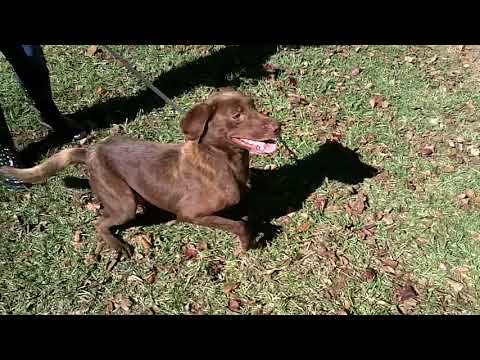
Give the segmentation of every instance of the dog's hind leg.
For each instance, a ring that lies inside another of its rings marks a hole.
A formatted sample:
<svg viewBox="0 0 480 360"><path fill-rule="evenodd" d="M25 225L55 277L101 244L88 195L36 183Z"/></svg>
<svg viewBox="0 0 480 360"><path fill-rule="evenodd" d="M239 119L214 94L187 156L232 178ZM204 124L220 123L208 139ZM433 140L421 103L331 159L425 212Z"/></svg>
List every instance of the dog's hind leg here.
<svg viewBox="0 0 480 360"><path fill-rule="evenodd" d="M111 231L112 227L123 225L134 219L136 215L136 199L134 194L128 184L111 172L103 167L99 167L90 173L90 183L91 187L103 205L104 209L103 216L96 222L96 229L99 236L108 246L117 251L120 257L123 255L130 257L133 253L131 246L114 236Z"/></svg>

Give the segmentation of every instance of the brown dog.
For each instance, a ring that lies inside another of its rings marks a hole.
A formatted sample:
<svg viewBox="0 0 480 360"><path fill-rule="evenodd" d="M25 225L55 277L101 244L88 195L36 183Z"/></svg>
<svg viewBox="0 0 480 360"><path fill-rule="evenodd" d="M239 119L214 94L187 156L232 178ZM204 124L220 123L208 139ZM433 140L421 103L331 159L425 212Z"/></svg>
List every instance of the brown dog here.
<svg viewBox="0 0 480 360"><path fill-rule="evenodd" d="M0 174L14 177L30 183L42 183L68 165L83 163L88 167L91 187L104 206L103 215L96 224L97 231L103 241L121 254L131 255L131 249L127 244L112 235L110 228L129 222L135 218L137 203L140 198L153 205L176 215L177 220L229 231L237 235L243 250L248 248L252 239L247 225L243 220L236 221L223 217L220 213L240 203L248 190L249 164L249 153L260 154L270 154L276 150L275 142L280 132L280 126L276 121L257 112L251 99L238 92L228 90L215 94L206 101L193 107L181 122L181 127L188 140L183 144L161 144L118 137L113 137L101 143L85 148L75 148L63 150L41 164L30 169L0 168Z"/></svg>

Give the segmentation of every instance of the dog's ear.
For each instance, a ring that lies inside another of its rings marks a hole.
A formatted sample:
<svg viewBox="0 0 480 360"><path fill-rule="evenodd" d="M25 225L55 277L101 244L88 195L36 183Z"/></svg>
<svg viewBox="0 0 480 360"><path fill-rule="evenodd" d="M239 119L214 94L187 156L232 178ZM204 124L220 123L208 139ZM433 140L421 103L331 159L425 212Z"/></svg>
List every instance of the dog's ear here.
<svg viewBox="0 0 480 360"><path fill-rule="evenodd" d="M204 132L207 123L213 114L214 111L213 106L205 103L200 104L196 105L190 110L187 113L181 122L181 127L183 132L186 136L188 140L196 140L200 139Z"/></svg>

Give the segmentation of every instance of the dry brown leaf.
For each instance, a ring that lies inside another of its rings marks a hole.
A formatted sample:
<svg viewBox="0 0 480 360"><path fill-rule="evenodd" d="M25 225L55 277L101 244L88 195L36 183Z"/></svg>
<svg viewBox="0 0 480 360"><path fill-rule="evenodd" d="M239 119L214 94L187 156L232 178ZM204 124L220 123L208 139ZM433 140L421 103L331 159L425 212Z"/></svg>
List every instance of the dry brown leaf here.
<svg viewBox="0 0 480 360"><path fill-rule="evenodd" d="M298 227L296 231L298 232L296 233L300 233L305 231L309 229L310 227L310 223L308 222L306 222L304 223Z"/></svg>
<svg viewBox="0 0 480 360"><path fill-rule="evenodd" d="M473 192L475 191L471 189L467 189L466 191L465 189L465 195L469 198L475 198L476 196L475 192Z"/></svg>
<svg viewBox="0 0 480 360"><path fill-rule="evenodd" d="M99 97L103 96L106 92L106 91L103 87L99 86L98 86L95 91L96 96L100 96Z"/></svg>
<svg viewBox="0 0 480 360"><path fill-rule="evenodd" d="M289 76L288 79L288 84L293 87L296 87L298 82L297 81L293 76Z"/></svg>
<svg viewBox="0 0 480 360"><path fill-rule="evenodd" d="M234 299L229 299L228 303L228 307L231 311L235 312L239 312L239 311L241 304L238 300Z"/></svg>
<svg viewBox="0 0 480 360"><path fill-rule="evenodd" d="M100 203L96 203L90 202L85 205L85 207L86 209L92 212L99 212L97 211L101 208L101 204Z"/></svg>
<svg viewBox="0 0 480 360"><path fill-rule="evenodd" d="M414 287L410 285L407 285L397 290L397 296L400 303L404 303L409 300L413 299L417 299L418 293Z"/></svg>
<svg viewBox="0 0 480 360"><path fill-rule="evenodd" d="M387 214L383 216L382 220L385 224L385 225L389 226L387 225L392 225L394 222L393 218L391 214Z"/></svg>
<svg viewBox="0 0 480 360"><path fill-rule="evenodd" d="M361 215L366 208L367 206L367 196L363 192L359 192L361 193L358 193L354 200L350 201L346 206L346 212L351 215Z"/></svg>
<svg viewBox="0 0 480 360"><path fill-rule="evenodd" d="M240 286L240 283L238 282L235 282L231 283L225 283L223 286L223 291L225 295L227 295L229 294Z"/></svg>
<svg viewBox="0 0 480 360"><path fill-rule="evenodd" d="M369 101L370 107L372 108L376 108L374 107L380 108L378 107L384 108L388 107L388 102L386 102L384 97L380 95L374 95Z"/></svg>
<svg viewBox="0 0 480 360"><path fill-rule="evenodd" d="M200 240L197 246L197 248L199 251L203 251L208 249L208 245L206 241L202 240L201 242Z"/></svg>
<svg viewBox="0 0 480 360"><path fill-rule="evenodd" d="M139 277L135 275L131 275L127 278L127 282L130 283L135 283L135 282L139 283L143 283L143 279L142 279Z"/></svg>
<svg viewBox="0 0 480 360"><path fill-rule="evenodd" d="M188 259L192 259L197 257L199 253L195 246L193 244L189 243L183 247L183 255Z"/></svg>
<svg viewBox="0 0 480 360"><path fill-rule="evenodd" d="M363 279L368 282L371 283L374 281L377 275L377 274L375 270L371 268L368 268L363 272L362 277Z"/></svg>
<svg viewBox="0 0 480 360"><path fill-rule="evenodd" d="M419 153L424 156L428 156L432 155L435 151L435 146L430 144L423 144L419 149Z"/></svg>
<svg viewBox="0 0 480 360"><path fill-rule="evenodd" d="M451 279L448 279L446 280L448 284L452 289L455 293L458 293L462 291L464 286L463 284L455 280Z"/></svg>
<svg viewBox="0 0 480 360"><path fill-rule="evenodd" d="M88 56L95 56L97 53L103 51L96 46L94 45L87 47L86 54Z"/></svg>
<svg viewBox="0 0 480 360"><path fill-rule="evenodd" d="M293 94L288 94L288 100L289 102L292 106L307 105L309 104L309 101L304 97L299 95Z"/></svg>
<svg viewBox="0 0 480 360"><path fill-rule="evenodd" d="M79 250L82 243L83 243L81 237L81 232L80 230L76 230L73 237L73 244L76 250Z"/></svg>
<svg viewBox="0 0 480 360"><path fill-rule="evenodd" d="M382 262L384 271L391 274L395 274L398 266L398 261L393 260L389 259L384 259Z"/></svg>
<svg viewBox="0 0 480 360"><path fill-rule="evenodd" d="M121 296L117 299L116 303L123 311L128 312L132 304L131 299L130 301L129 297Z"/></svg>
<svg viewBox="0 0 480 360"><path fill-rule="evenodd" d="M434 56L426 61L427 64L431 64L435 62L438 58L438 55L434 55Z"/></svg>
<svg viewBox="0 0 480 360"><path fill-rule="evenodd" d="M468 100L470 101L467 101L465 105L467 109L468 109L472 111L476 110L475 109L475 106L472 100Z"/></svg>
<svg viewBox="0 0 480 360"><path fill-rule="evenodd" d="M480 150L476 147L473 146L469 148L470 153L471 155L476 157L480 156Z"/></svg>
<svg viewBox="0 0 480 360"><path fill-rule="evenodd" d="M152 247L152 243L153 243L150 235L146 234L138 234L134 236L132 240L136 243L142 246L145 253L148 253Z"/></svg>
<svg viewBox="0 0 480 360"><path fill-rule="evenodd" d="M281 267L279 268L275 268L269 269L264 272L265 275L271 275L276 272L278 272L284 269L286 267Z"/></svg>
<svg viewBox="0 0 480 360"><path fill-rule="evenodd" d="M147 284L151 284L155 283L157 274L157 271L154 270L150 272L145 276L145 282L149 283Z"/></svg>
<svg viewBox="0 0 480 360"><path fill-rule="evenodd" d="M315 201L315 204L316 208L321 212L319 213L323 213L327 205L328 201L328 199L324 196L318 196Z"/></svg>
<svg viewBox="0 0 480 360"><path fill-rule="evenodd" d="M360 74L361 70L360 68L356 67L352 69L351 74L353 76L358 76Z"/></svg>

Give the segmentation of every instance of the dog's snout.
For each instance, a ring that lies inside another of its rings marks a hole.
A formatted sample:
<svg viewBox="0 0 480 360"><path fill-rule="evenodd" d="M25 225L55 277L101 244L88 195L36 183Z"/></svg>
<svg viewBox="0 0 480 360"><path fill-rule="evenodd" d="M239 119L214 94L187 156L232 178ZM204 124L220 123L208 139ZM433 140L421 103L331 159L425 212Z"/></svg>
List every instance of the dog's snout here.
<svg viewBox="0 0 480 360"><path fill-rule="evenodd" d="M279 123L275 121L272 121L270 126L271 128L272 133L276 136L280 135L281 129L281 127Z"/></svg>

